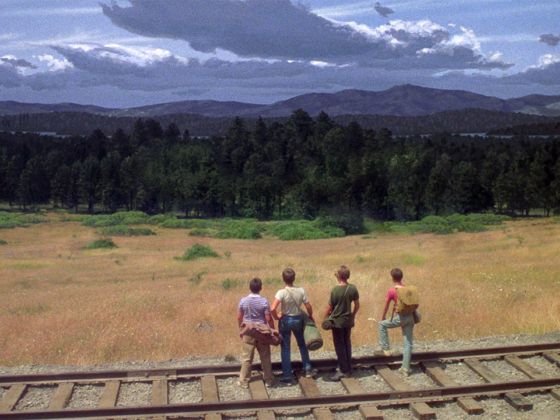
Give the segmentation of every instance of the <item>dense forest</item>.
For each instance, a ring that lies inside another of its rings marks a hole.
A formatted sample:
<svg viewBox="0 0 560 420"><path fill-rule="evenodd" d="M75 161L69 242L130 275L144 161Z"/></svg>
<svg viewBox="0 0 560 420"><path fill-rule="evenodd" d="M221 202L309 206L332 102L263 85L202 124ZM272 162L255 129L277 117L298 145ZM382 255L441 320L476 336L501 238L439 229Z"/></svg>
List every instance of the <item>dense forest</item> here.
<svg viewBox="0 0 560 420"><path fill-rule="evenodd" d="M250 124L238 118L234 120L224 136L207 138L192 137L172 123L163 128L156 120L137 120L129 134L120 128L107 135L98 128L88 136L60 138L20 133L0 133L0 200L25 209L45 205L92 212L138 209L150 213L181 211L187 216L217 217L226 216L266 219L285 217L313 218L326 212L347 212L383 219L414 220L428 215L490 211L528 214L532 208L549 213L560 208L560 138L531 139L520 136L511 139L454 136L447 134L399 137L384 129L377 130L363 129L356 121L342 127L323 112L315 120L301 109L284 121L268 123L260 119Z"/></svg>
<svg viewBox="0 0 560 420"><path fill-rule="evenodd" d="M380 130L385 127L398 135L424 134L441 132L462 133L485 133L492 130L498 130L521 125L532 127L536 125L557 124L560 119L537 115L476 109L462 109L435 113L430 115L416 116L372 115L338 115L331 118L339 125L347 125L355 121L365 129ZM32 113L0 116L0 130L10 132L51 132L66 135L85 135L102 126L105 133L114 133L119 127L128 133L133 130L138 117L124 116L120 117L83 112L47 112L45 113ZM173 123L182 131L188 129L193 136L226 136L233 117L228 116L214 117L185 113L181 114L165 114L151 117L165 127ZM286 122L288 117L264 118L266 125ZM257 120L256 116L244 118L248 127L253 127Z"/></svg>

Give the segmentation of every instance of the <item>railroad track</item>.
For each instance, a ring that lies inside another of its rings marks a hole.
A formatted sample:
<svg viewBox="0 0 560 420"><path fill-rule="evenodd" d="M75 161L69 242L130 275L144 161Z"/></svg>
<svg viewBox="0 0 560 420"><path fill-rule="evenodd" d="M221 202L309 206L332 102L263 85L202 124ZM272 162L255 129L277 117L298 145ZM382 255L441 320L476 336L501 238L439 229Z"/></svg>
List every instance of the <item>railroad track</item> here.
<svg viewBox="0 0 560 420"><path fill-rule="evenodd" d="M394 370L399 364L400 356L375 356L355 358L356 373L367 372L383 381L388 390L380 392L368 392L358 377L344 378L340 381L346 392L322 396L317 381L310 378L298 377L301 396L286 398L271 398L260 375L255 375L249 385L250 398L233 401L221 401L218 386L219 379L236 377L240 366L236 364L167 369L113 370L44 374L0 375L0 419L116 418L199 418L214 420L243 413L255 416L260 420L275 419L276 414L292 410L303 410L319 420L334 419L333 410L351 407L358 410L364 419L383 419L383 409L390 407L407 407L417 417L423 419L435 418L438 410L429 404L451 402L469 414L480 414L484 411L478 399L484 397L501 398L518 410L531 410L532 404L524 394L536 392L545 393L560 400L560 366L560 342L522 346L466 349L455 351L414 353L412 361L422 368L420 375L427 375L435 385L418 389ZM120 406L118 402L119 394L124 386L138 383L150 386L151 404L139 406ZM189 381L197 384L201 395L199 403L169 403L169 386L179 381ZM68 404L77 388L94 385L102 390L94 408L73 408ZM27 410L19 405L29 391L46 386L52 391L45 408ZM466 366L480 378L479 384L461 385L446 373L446 368L458 363ZM490 361L505 363L519 374L513 380L506 380L489 366ZM314 365L321 373L334 370L337 361L330 359L314 360ZM540 358L550 369L538 370L528 361L533 358ZM274 364L274 369L279 370L279 364ZM294 368L301 368L296 361Z"/></svg>

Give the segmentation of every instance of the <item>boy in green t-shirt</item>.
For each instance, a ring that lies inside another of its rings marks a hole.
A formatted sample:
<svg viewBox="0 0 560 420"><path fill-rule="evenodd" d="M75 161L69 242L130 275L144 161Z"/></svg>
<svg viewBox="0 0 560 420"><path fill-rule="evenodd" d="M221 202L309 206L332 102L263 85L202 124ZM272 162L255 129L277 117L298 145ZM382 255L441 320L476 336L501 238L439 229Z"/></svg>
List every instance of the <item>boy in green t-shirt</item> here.
<svg viewBox="0 0 560 420"><path fill-rule="evenodd" d="M359 294L355 285L347 283L350 276L350 271L347 266L342 265L335 273L338 284L332 289L329 302L323 318L331 317L334 325L332 329L334 347L336 352L339 366L339 372L335 373L329 380L338 382L341 378L351 376L352 372L351 361L352 354L351 337L351 330L354 325L355 316L359 309Z"/></svg>

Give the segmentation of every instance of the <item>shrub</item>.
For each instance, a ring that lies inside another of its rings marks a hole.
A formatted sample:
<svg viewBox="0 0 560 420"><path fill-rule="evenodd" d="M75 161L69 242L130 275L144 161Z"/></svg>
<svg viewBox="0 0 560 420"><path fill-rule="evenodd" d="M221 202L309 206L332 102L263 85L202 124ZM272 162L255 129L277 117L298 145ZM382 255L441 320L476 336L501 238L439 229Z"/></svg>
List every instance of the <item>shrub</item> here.
<svg viewBox="0 0 560 420"><path fill-rule="evenodd" d="M199 244L195 244L185 252L183 256L179 257L176 257L176 259L187 261L202 258L215 257L219 257L218 253L216 252L209 246Z"/></svg>
<svg viewBox="0 0 560 420"><path fill-rule="evenodd" d="M114 226L109 226L101 229L101 234L109 236L148 236L155 235L155 232L147 228L132 228L125 225L116 225Z"/></svg>
<svg viewBox="0 0 560 420"><path fill-rule="evenodd" d="M46 219L42 215L32 214L12 213L10 212L0 211L0 228L7 229L19 227L26 227L32 224L44 223Z"/></svg>
<svg viewBox="0 0 560 420"><path fill-rule="evenodd" d="M0 246L3 245L7 245L7 241L0 239Z"/></svg>
<svg viewBox="0 0 560 420"><path fill-rule="evenodd" d="M342 229L329 226L321 226L321 224L317 222L305 221L288 221L284 222L274 222L268 225L268 232L282 240L304 240L321 239L337 237L341 237L345 235Z"/></svg>
<svg viewBox="0 0 560 420"><path fill-rule="evenodd" d="M366 232L363 215L360 212L343 210L338 211L334 210L322 215L317 219L317 223L322 226L329 227L333 227L341 229L348 235L361 234Z"/></svg>
<svg viewBox="0 0 560 420"><path fill-rule="evenodd" d="M223 239L258 239L262 237L259 227L256 222L248 221L228 221L217 233L217 237Z"/></svg>
<svg viewBox="0 0 560 420"><path fill-rule="evenodd" d="M200 228L194 228L196 229L192 229L189 233L190 236L201 237L216 237L217 233L217 231L212 229Z"/></svg>
<svg viewBox="0 0 560 420"><path fill-rule="evenodd" d="M149 219L148 215L142 212L136 211L131 211L127 212L118 212L106 215L85 216L82 223L86 226L95 227L105 227L121 225L125 225L144 224L148 223Z"/></svg>
<svg viewBox="0 0 560 420"><path fill-rule="evenodd" d="M107 249L116 248L117 246L110 238L106 238L104 239L100 239L90 243L86 246L86 249Z"/></svg>
<svg viewBox="0 0 560 420"><path fill-rule="evenodd" d="M223 280L221 284L222 288L226 290L227 290L238 287L242 284L242 281L237 279L232 279L226 278L228 279Z"/></svg>

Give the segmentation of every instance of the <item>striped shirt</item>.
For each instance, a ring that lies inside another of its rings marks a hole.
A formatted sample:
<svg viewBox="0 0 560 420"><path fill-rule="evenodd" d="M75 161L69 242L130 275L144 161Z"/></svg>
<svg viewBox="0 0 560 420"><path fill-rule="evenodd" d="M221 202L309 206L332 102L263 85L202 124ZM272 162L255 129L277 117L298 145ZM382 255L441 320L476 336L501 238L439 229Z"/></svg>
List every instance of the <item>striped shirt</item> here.
<svg viewBox="0 0 560 420"><path fill-rule="evenodd" d="M243 322L247 322L260 323L267 324L265 316L270 314L270 308L267 299L257 294L252 293L247 296L242 298L240 301L238 308L243 314Z"/></svg>

